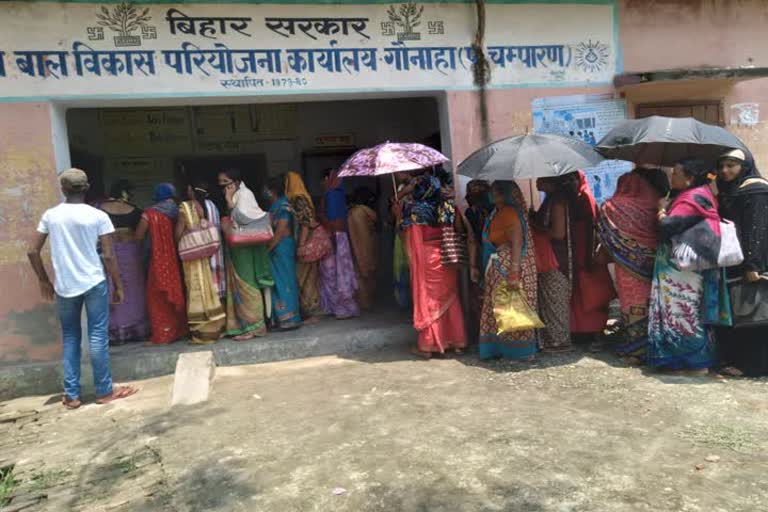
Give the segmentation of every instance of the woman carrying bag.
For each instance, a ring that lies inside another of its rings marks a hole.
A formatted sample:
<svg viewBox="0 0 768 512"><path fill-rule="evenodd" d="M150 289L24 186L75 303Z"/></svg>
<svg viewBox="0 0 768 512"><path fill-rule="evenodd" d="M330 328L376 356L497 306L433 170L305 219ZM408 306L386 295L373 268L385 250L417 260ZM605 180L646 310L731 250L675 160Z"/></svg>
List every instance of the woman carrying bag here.
<svg viewBox="0 0 768 512"><path fill-rule="evenodd" d="M237 341L243 341L267 334L266 321L271 310L271 289L274 285L266 243L271 240L271 229L268 214L261 209L253 193L242 181L239 170L230 169L219 173L218 182L224 194L231 217L229 222L221 222L227 239L227 317L226 334ZM247 245L248 230L237 228L254 226L253 233L256 237L263 234L263 240L261 244Z"/></svg>
<svg viewBox="0 0 768 512"><path fill-rule="evenodd" d="M187 192L188 200L182 203L175 229L175 235L183 268L186 292L187 316L192 344L207 344L215 342L220 338L225 326L225 312L220 299L218 291L214 283L210 262L210 258L220 250L220 237L218 227L209 222L205 202L210 192L202 185L193 187L189 186Z"/></svg>
<svg viewBox="0 0 768 512"><path fill-rule="evenodd" d="M732 376L746 376L755 377L768 375L768 181L761 177L755 166L751 155L741 150L735 150L725 154L720 158L718 167L720 198L720 211L723 217L733 222L736 226L744 257L742 265L728 269L728 278L733 314L733 328L718 330L718 339L721 350L721 361L727 365L723 372Z"/></svg>
<svg viewBox="0 0 768 512"><path fill-rule="evenodd" d="M714 177L703 163L695 160L686 160L675 165L670 180L671 189L677 192L677 197L670 204L668 199L661 199L658 215L660 230L660 242L657 252L651 291L647 359L648 365L663 371L682 371L706 374L716 361L715 342L712 326L730 322L730 314L725 292L724 272L718 268L724 232L718 210Z"/></svg>

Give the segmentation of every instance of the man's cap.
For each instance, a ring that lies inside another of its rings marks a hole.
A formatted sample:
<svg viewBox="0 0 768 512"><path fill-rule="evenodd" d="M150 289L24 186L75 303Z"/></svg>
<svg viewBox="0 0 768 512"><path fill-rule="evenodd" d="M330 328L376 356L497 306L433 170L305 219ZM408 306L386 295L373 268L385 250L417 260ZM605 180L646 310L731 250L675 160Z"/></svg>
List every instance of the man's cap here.
<svg viewBox="0 0 768 512"><path fill-rule="evenodd" d="M60 183L63 188L70 191L81 191L87 189L89 185L88 178L85 172L79 169L72 168L63 172L59 177Z"/></svg>

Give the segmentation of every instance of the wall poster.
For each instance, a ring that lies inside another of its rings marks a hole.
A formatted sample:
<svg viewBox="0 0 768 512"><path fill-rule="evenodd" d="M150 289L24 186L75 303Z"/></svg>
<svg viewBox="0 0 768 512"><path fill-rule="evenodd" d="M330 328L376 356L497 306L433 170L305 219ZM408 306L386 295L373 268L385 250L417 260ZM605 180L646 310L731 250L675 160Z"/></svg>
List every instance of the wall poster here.
<svg viewBox="0 0 768 512"><path fill-rule="evenodd" d="M594 145L611 129L626 119L626 106L624 100L613 100L611 94L605 95L586 95L537 98L532 103L534 131L538 133L548 133L579 138L584 141ZM632 163L621 161L606 161L597 167L584 170L597 201L600 205L615 193L618 178L633 168Z"/></svg>

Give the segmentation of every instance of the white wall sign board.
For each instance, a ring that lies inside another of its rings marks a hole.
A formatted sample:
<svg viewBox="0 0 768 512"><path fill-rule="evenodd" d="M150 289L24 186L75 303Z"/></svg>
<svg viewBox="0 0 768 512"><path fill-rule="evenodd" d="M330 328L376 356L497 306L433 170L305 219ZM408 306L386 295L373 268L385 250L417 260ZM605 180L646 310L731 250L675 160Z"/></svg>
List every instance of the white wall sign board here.
<svg viewBox="0 0 768 512"><path fill-rule="evenodd" d="M538 133L549 133L577 138L594 145L611 129L626 119L626 106L624 100L612 100L602 96L579 95L536 99L532 103L534 131ZM597 202L601 204L615 193L616 185L619 177L632 169L632 163L621 161L606 161L597 167L584 170L587 176Z"/></svg>
<svg viewBox="0 0 768 512"><path fill-rule="evenodd" d="M0 6L0 99L118 96L122 97L304 93L385 90L461 89L473 87L472 66L477 56L471 47L476 24L475 6L470 3L405 3L354 5L216 4L173 4L2 2ZM492 69L491 87L609 84L617 70L618 56L614 1L581 4L519 3L487 5L486 54Z"/></svg>

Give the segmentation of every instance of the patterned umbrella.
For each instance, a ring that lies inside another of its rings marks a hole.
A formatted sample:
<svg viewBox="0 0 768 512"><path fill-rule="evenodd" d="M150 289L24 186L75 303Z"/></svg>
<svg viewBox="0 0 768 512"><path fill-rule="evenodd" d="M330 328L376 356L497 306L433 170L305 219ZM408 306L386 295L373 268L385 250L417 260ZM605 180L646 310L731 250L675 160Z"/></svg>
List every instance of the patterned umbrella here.
<svg viewBox="0 0 768 512"><path fill-rule="evenodd" d="M434 166L447 162L449 159L441 153L427 146L416 143L395 143L388 142L376 146L360 150L355 153L341 166L338 177L365 176L377 176L399 172L415 170Z"/></svg>

